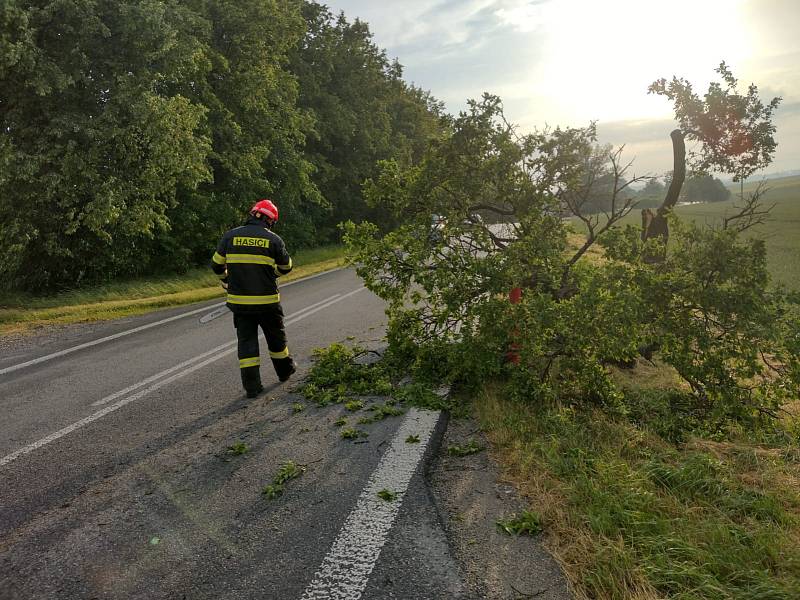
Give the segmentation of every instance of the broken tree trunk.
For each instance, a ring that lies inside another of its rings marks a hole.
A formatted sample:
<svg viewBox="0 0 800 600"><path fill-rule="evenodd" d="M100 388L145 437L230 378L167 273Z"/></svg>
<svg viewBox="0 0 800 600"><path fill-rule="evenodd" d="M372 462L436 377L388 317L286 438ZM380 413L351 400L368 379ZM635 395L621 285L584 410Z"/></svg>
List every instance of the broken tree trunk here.
<svg viewBox="0 0 800 600"><path fill-rule="evenodd" d="M677 202L686 175L685 156L685 147L684 136L678 128L671 132L674 162L673 176L665 198L662 204L655 213L649 209L642 209L642 229L641 238L643 242L650 239L661 238L665 247L668 240L669 233L668 228L667 215ZM646 262L660 262L664 259L662 254L649 254L645 258Z"/></svg>
<svg viewBox="0 0 800 600"><path fill-rule="evenodd" d="M654 212L649 209L642 209L642 227L641 238L643 242L652 239L660 239L664 245L656 249L648 249L643 258L646 263L660 263L664 261L667 242L669 235L667 216L677 202L686 175L684 135L677 129L671 132L673 148L674 167L672 180L662 205ZM652 360L653 353L659 348L659 341L654 341L649 344L639 348L639 354L647 360Z"/></svg>

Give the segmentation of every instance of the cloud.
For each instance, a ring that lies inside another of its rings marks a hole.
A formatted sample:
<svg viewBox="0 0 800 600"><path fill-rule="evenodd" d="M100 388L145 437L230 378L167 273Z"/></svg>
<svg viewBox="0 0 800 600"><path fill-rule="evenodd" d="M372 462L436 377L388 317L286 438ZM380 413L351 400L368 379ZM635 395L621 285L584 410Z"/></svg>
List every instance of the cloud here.
<svg viewBox="0 0 800 600"><path fill-rule="evenodd" d="M533 32L545 25L547 21L547 15L546 11L550 2L547 0L538 0L540 1L517 2L512 5L502 7L495 9L494 13L502 24L510 26L515 30L525 33Z"/></svg>
<svg viewBox="0 0 800 600"><path fill-rule="evenodd" d="M550 0L441 0L436 2L412 0L403 3L402 11L387 12L384 4L355 0L340 0L334 3L332 10L342 9L351 21L357 16L368 22L378 44L386 49L390 57L398 57L407 80L434 93L454 114L465 108L467 99L480 97L483 92L500 94L510 105L536 94L529 82L536 77L543 52L543 35L533 31L536 15Z"/></svg>
<svg viewBox="0 0 800 600"><path fill-rule="evenodd" d="M636 154L642 170L661 172L672 168L669 133L675 126L667 100L646 94L647 85L657 76L676 74L689 78L700 92L704 90L719 60L726 59L739 79L741 90L753 80L765 101L778 94L785 99L776 114L778 149L773 168L790 169L800 165L800 45L795 26L800 16L798 0L676 0L674 4L654 6L637 0L408 0L394 4L364 0L335 0L332 11L343 10L350 21L357 17L369 23L377 44L404 65L405 79L431 91L454 114L466 107L466 100L490 92L502 97L508 118L526 131L546 124L583 126L597 118L600 141L626 145L627 153ZM676 47L670 43L677 31L686 42Z"/></svg>
<svg viewBox="0 0 800 600"><path fill-rule="evenodd" d="M658 140L669 139L670 132L677 127L677 123L672 119L652 119L648 120L635 120L611 122L598 122L598 135L607 142L617 145L623 144L652 142Z"/></svg>

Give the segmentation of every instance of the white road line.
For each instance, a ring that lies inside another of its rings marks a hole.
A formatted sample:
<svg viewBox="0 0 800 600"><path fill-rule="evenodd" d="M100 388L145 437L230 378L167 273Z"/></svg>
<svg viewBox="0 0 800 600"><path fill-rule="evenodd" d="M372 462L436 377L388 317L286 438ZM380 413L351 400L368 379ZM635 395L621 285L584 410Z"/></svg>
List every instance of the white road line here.
<svg viewBox="0 0 800 600"><path fill-rule="evenodd" d="M102 406L163 377L188 366L197 361L226 348L237 342L229 342L202 354L193 357L185 361L126 388L92 403L91 406ZM330 305L332 300L337 298L342 294L336 294L321 301L311 305L299 311L291 316L295 321L304 317L306 313L310 314L317 307L324 308Z"/></svg>
<svg viewBox="0 0 800 600"><path fill-rule="evenodd" d="M211 321L228 313L229 311L225 305L224 305L208 313L199 319L199 321L202 325Z"/></svg>
<svg viewBox="0 0 800 600"><path fill-rule="evenodd" d="M109 403L127 394L151 383L163 377L186 367L215 353L230 347L237 342L228 342L204 353L193 357L181 363L130 386L103 398L92 403L91 406L101 406Z"/></svg>
<svg viewBox="0 0 800 600"><path fill-rule="evenodd" d="M66 355L76 351L80 350L136 333L192 315L207 311L210 307L205 307L174 316L101 338L72 347L31 360L8 367L0 369L0 375L8 373ZM223 304L213 306L222 306Z"/></svg>
<svg viewBox="0 0 800 600"><path fill-rule="evenodd" d="M236 348L231 348L220 354L212 357L183 371L173 375L133 395L129 396L47 436L12 453L0 459L0 468L21 456L34 451L106 415L119 409L126 405L139 399L153 391L224 357L234 352ZM232 342L227 345L233 345L237 342Z"/></svg>
<svg viewBox="0 0 800 600"><path fill-rule="evenodd" d="M288 325L322 310L333 304L337 303L358 293L366 289L364 286L339 297L313 309L314 310L309 310L298 316L293 316L287 320L285 324Z"/></svg>
<svg viewBox="0 0 800 600"><path fill-rule="evenodd" d="M391 445L370 478L318 571L302 596L302 600L359 600L366 586L368 579L377 561L388 534L399 512L404 494L429 442L439 416L439 411L425 411L412 408L405 417L394 437ZM391 503L378 498L377 493L384 489L398 493L398 498ZM405 439L410 435L419 435L420 444L406 444Z"/></svg>
<svg viewBox="0 0 800 600"><path fill-rule="evenodd" d="M336 272L340 271L345 269L347 267L339 267L329 270L325 271L315 274L300 278L280 285L281 289L295 284L300 283L311 280Z"/></svg>
<svg viewBox="0 0 800 600"><path fill-rule="evenodd" d="M301 309L289 316L289 318L296 318L308 312L317 307L327 303L341 296L342 295L338 293L331 296L313 304L308 306Z"/></svg>
<svg viewBox="0 0 800 600"><path fill-rule="evenodd" d="M0 459L1 467L62 437L117 410L178 379L235 352L237 341L232 341L197 356L176 366L159 373L138 384L104 398L101 402L107 402L112 400L175 371L185 365L190 364L215 352L224 349L221 353L206 359L201 362L176 373L130 396L124 398L86 417L16 451ZM300 321L325 308L366 289L362 287L328 302L312 310L305 310L287 320L286 325Z"/></svg>
<svg viewBox="0 0 800 600"><path fill-rule="evenodd" d="M111 341L186 317L225 306L225 302L197 309L124 331L75 346L18 364L0 369L0 375L12 372L87 348L103 343ZM283 288L319 277L340 270L342 268L327 271L289 282L280 286Z"/></svg>

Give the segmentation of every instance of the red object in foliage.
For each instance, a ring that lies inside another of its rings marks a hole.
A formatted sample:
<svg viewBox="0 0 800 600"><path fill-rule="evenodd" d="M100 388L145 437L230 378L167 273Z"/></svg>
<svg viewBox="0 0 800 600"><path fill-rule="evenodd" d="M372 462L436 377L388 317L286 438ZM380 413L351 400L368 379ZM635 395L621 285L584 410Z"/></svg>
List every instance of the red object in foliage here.
<svg viewBox="0 0 800 600"><path fill-rule="evenodd" d="M507 362L514 364L520 364L520 359L519 352L520 346L517 342L511 341L506 356ZM520 304L522 297L522 288L516 287L509 292L509 299L511 304ZM518 334L518 330L514 329L511 333L511 339L513 340Z"/></svg>

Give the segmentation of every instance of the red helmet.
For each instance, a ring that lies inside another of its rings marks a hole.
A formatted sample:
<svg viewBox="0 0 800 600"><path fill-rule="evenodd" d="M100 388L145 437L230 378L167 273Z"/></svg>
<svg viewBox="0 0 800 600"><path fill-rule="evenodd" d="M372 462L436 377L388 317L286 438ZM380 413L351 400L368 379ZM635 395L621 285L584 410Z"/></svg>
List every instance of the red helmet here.
<svg viewBox="0 0 800 600"><path fill-rule="evenodd" d="M254 216L262 215L266 217L269 221L274 223L278 221L279 215L277 206L269 199L262 199L255 203L250 210L250 214Z"/></svg>

